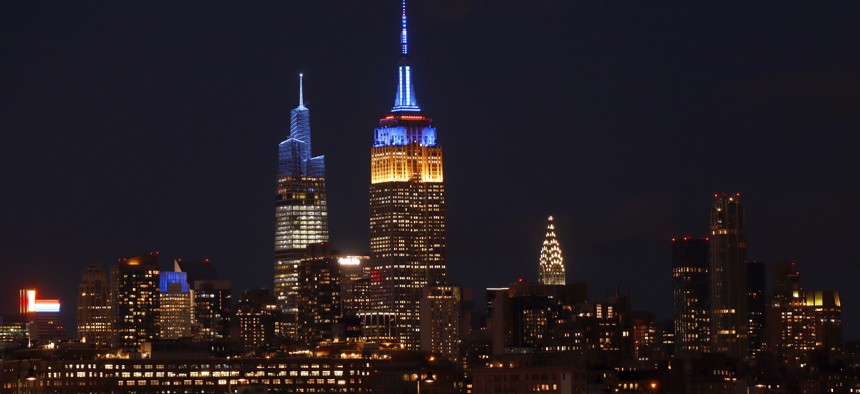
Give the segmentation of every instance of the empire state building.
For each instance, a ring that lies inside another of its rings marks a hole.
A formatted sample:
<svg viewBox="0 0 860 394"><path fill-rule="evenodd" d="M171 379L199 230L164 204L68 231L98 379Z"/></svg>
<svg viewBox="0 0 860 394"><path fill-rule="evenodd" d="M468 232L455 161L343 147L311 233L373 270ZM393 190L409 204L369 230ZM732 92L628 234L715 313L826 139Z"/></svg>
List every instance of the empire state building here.
<svg viewBox="0 0 860 394"><path fill-rule="evenodd" d="M394 315L395 338L409 349L418 349L420 345L419 303L422 287L444 283L446 278L445 186L443 176L442 147L438 145L436 132L431 119L418 104L412 82L412 69L408 59L406 8L404 0L401 18L401 59L398 68L398 82L393 109L379 121L379 127L375 129L373 146L371 151L370 221L371 279L370 305L378 311Z"/></svg>

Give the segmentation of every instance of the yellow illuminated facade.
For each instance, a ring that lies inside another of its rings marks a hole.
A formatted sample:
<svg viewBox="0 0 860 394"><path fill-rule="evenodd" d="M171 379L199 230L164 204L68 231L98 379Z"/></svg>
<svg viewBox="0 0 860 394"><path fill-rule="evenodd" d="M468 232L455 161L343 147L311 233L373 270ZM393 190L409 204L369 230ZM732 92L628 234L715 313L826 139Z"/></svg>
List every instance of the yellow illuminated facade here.
<svg viewBox="0 0 860 394"><path fill-rule="evenodd" d="M416 142L401 146L389 146L373 147L371 157L371 184L390 182L406 182L414 180L421 182L443 182L443 171L442 148L435 146L425 146Z"/></svg>

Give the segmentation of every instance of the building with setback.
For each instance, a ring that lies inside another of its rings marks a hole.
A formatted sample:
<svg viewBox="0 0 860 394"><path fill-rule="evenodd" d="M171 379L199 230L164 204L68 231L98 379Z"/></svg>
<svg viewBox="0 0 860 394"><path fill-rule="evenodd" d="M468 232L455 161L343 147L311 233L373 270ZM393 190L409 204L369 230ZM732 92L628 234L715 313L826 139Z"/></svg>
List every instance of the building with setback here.
<svg viewBox="0 0 860 394"><path fill-rule="evenodd" d="M208 258L201 261L185 261L177 258L174 262L174 271L186 273L193 300L192 331L192 337L196 341L224 340L229 339L231 321L233 313L232 294L232 288L230 280L220 278L212 263Z"/></svg>
<svg viewBox="0 0 860 394"><path fill-rule="evenodd" d="M710 216L710 264L711 286L711 352L723 353L736 358L744 358L748 356L749 326L744 205L740 201L740 192L733 195L723 194L715 194Z"/></svg>
<svg viewBox="0 0 860 394"><path fill-rule="evenodd" d="M187 274L183 272L169 271L162 271L159 275L159 311L158 315L159 339L172 340L183 338L191 338L192 328L192 295L188 285Z"/></svg>
<svg viewBox="0 0 860 394"><path fill-rule="evenodd" d="M375 129L373 146L371 151L370 220L371 280L371 307L381 312L394 314L396 318L396 338L409 349L418 349L420 345L419 301L422 287L445 283L446 269L445 185L443 175L442 147L438 145L436 130L432 124L432 119L423 112L416 99L412 81L413 75L408 55L407 38L406 8L404 0L401 18L401 59L398 69L398 83L394 105L390 113L380 119L379 127Z"/></svg>
<svg viewBox="0 0 860 394"><path fill-rule="evenodd" d="M836 355L842 352L842 316L841 301L836 291L809 291L801 288L800 275L794 262L776 264L773 270L774 291L768 299L767 312L767 348L776 354L777 358L792 364L807 363L814 361L821 355Z"/></svg>
<svg viewBox="0 0 860 394"><path fill-rule="evenodd" d="M325 181L325 165L324 156L312 157L309 110L304 106L302 76L300 74L299 95L299 105L291 111L290 132L289 138L279 144L279 162L276 195L276 211L274 289L278 304L284 315L284 336L295 337L296 333L298 308L297 303L299 262L304 258L307 245L311 243L327 242L329 238L327 222L327 203Z"/></svg>

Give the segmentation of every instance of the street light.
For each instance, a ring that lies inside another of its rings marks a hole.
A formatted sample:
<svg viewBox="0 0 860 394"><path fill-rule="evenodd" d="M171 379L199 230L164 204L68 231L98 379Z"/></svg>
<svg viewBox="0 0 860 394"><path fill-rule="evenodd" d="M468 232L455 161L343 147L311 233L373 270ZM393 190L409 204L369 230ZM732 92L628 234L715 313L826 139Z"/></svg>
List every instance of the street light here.
<svg viewBox="0 0 860 394"><path fill-rule="evenodd" d="M420 394L420 387L422 380L426 383L431 383L435 382L435 380L432 375L433 374L427 374L423 376L423 380L421 374L415 374L416 378L415 377L417 391L416 389L416 394Z"/></svg>
<svg viewBox="0 0 860 394"><path fill-rule="evenodd" d="M17 371L17 392L20 394L21 392L21 370L22 372L21 364L25 359L28 363L27 375L23 379L27 382L32 382L36 380L35 367L32 362L29 358L22 358L24 359L19 359Z"/></svg>

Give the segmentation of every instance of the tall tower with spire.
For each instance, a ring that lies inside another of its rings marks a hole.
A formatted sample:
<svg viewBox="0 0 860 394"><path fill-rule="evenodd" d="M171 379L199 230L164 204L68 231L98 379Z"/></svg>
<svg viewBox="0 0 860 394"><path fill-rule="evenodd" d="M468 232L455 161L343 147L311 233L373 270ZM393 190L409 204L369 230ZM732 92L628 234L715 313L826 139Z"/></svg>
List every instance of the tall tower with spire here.
<svg viewBox="0 0 860 394"><path fill-rule="evenodd" d="M561 248L555 232L554 218L550 215L548 218L547 230L540 254L538 279L539 283L549 285L566 285L565 268Z"/></svg>
<svg viewBox="0 0 860 394"><path fill-rule="evenodd" d="M295 337L296 323L298 312L297 300L298 292L298 270L300 261L305 257L307 245L311 243L327 242L329 239L327 221L327 203L325 181L325 156L312 157L309 112L304 104L303 93L303 75L299 74L299 105L291 111L289 137L279 144L279 159L276 194L276 212L274 286L278 304L284 315L285 324L282 334L291 337Z"/></svg>
<svg viewBox="0 0 860 394"><path fill-rule="evenodd" d="M409 349L418 349L420 344L419 302L422 290L425 286L446 283L446 263L445 186L443 176L442 147L437 144L436 132L431 119L418 104L413 87L411 66L409 62L406 5L404 0L402 4L400 44L401 52L394 106L380 121L374 133L374 141L371 150L370 220L371 278L371 305L375 310L394 314L396 321L395 337Z"/></svg>

